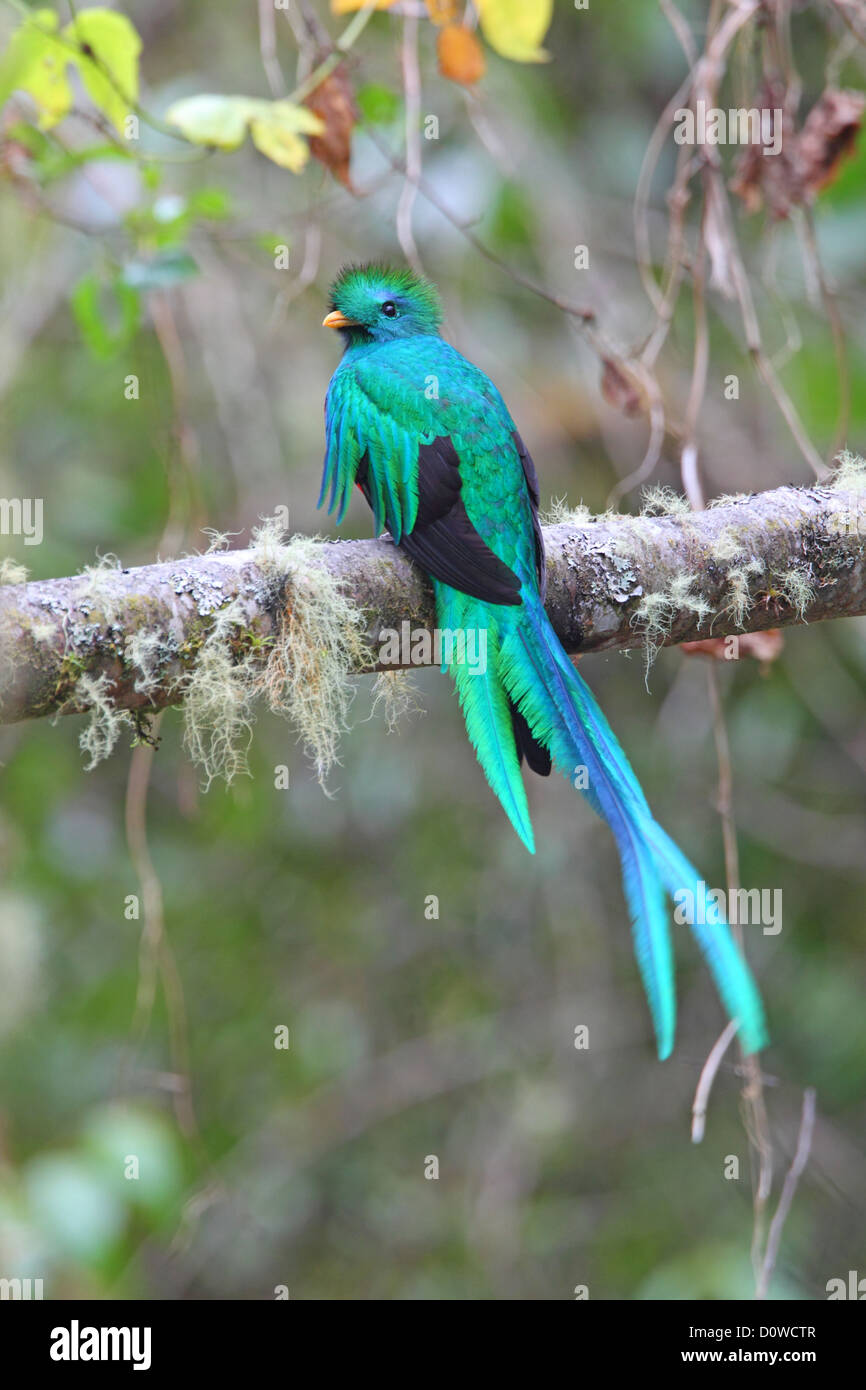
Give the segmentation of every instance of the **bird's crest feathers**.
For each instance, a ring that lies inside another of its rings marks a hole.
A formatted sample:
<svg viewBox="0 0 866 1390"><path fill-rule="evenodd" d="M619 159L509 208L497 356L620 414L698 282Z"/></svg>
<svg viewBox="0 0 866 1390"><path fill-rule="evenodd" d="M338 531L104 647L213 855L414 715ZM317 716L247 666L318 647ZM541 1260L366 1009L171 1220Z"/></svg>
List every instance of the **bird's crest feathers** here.
<svg viewBox="0 0 866 1390"><path fill-rule="evenodd" d="M409 269L396 268L383 263L371 263L343 266L332 284L330 294L330 307L366 329L375 336L392 337L413 333L436 333L442 321L441 303L436 286ZM398 314L389 322L378 317L381 305L389 302L396 305Z"/></svg>

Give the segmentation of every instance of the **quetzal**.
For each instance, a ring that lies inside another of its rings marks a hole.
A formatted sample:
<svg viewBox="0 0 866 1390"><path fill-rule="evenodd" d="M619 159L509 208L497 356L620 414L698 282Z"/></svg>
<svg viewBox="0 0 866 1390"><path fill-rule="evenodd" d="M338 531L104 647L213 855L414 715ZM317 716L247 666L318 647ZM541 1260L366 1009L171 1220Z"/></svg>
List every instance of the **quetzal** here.
<svg viewBox="0 0 866 1390"><path fill-rule="evenodd" d="M376 265L346 267L335 280L324 325L341 331L345 351L329 385L325 408L327 443L320 503L342 520L356 484L371 506L377 535L384 529L431 578L440 630L486 632L487 658L483 673L455 659L448 668L456 685L470 739L489 782L527 849L535 851L521 764L544 776L552 765L581 788L593 808L608 822L618 845L638 962L651 1008L660 1058L671 1054L675 1022L674 964L665 894L691 893L693 930L730 1016L738 1019L744 1049L754 1052L766 1043L761 1001L749 969L693 866L654 819L640 785L596 701L556 637L544 609L545 569L536 469L501 396L487 376L440 337L441 307L434 286L412 273Z"/></svg>

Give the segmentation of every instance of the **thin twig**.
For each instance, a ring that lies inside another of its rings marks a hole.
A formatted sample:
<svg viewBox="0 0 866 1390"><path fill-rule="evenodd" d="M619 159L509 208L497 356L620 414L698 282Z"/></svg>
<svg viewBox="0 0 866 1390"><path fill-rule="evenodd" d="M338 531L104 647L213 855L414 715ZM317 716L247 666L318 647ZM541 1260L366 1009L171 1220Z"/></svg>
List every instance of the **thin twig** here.
<svg viewBox="0 0 866 1390"><path fill-rule="evenodd" d="M423 268L412 228L412 216L422 170L420 121L421 113L421 79L418 48L419 22L415 17L404 18L401 51L401 66L405 105L406 177L397 207L396 227L399 243L407 260L417 273L423 273Z"/></svg>
<svg viewBox="0 0 866 1390"><path fill-rule="evenodd" d="M262 64L273 98L278 99L284 96L286 90L285 81L277 54L276 35L276 11L272 0L258 0L259 40Z"/></svg>
<svg viewBox="0 0 866 1390"><path fill-rule="evenodd" d="M691 1133L692 1143L702 1143L705 1131L705 1122L711 1090L720 1065L729 1046L738 1031L739 1020L733 1018L726 1026L711 1050L702 1069L696 1090L692 1110L692 1128Z"/></svg>
<svg viewBox="0 0 866 1390"><path fill-rule="evenodd" d="M778 1255L784 1226L790 1211L799 1182L809 1159L814 1131L816 1104L816 1093L814 1088L810 1087L804 1091L799 1132L795 1154L786 1176L778 1205L769 1230L765 1253L756 1290L756 1299L762 1300L766 1298Z"/></svg>

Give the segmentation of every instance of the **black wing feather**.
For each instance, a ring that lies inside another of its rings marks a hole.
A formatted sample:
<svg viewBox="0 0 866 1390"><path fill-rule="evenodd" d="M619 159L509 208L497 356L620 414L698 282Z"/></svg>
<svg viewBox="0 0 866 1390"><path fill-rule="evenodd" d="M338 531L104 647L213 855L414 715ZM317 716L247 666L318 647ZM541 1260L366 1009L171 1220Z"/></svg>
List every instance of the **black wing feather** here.
<svg viewBox="0 0 866 1390"><path fill-rule="evenodd" d="M485 542L472 524L461 498L460 459L450 438L442 435L428 444L420 444L418 465L419 507L414 529L402 537L401 546L418 564L437 579L475 598L500 605L517 605L521 603L519 579Z"/></svg>
<svg viewBox="0 0 866 1390"><path fill-rule="evenodd" d="M511 714L517 752L519 761L525 759L529 768L540 776L550 775L552 765L550 752L546 746L534 737L526 719L519 709L512 703Z"/></svg>
<svg viewBox="0 0 866 1390"><path fill-rule="evenodd" d="M537 473L532 459L519 433L515 430L512 435L522 465L531 503L535 548L536 566L542 600L546 592L547 578L543 535L538 514L540 495Z"/></svg>

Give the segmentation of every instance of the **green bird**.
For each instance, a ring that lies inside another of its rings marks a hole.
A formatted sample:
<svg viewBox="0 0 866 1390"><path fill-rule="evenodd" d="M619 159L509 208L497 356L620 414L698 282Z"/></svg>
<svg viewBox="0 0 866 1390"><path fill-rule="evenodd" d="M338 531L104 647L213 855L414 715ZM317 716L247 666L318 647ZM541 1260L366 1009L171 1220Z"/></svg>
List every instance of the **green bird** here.
<svg viewBox="0 0 866 1390"><path fill-rule="evenodd" d="M500 393L486 375L440 337L441 309L437 289L416 274L379 265L345 267L334 283L324 326L338 329L345 343L342 359L331 379L325 404L326 450L320 502L341 521L357 484L372 509L376 535L384 531L427 573L433 585L439 630L486 635L486 665L452 659L447 667L456 685L469 737L486 776L527 850L535 848L521 765L545 777L553 766L575 784L612 829L619 851L637 958L650 1005L660 1058L668 1057L673 1047L676 1012L673 957L666 894L689 907L689 922L747 1052L758 1050L767 1042L761 1002L750 971L696 869L654 819L640 785L596 701L564 651L546 615L544 545L538 517L539 490L535 467Z"/></svg>

